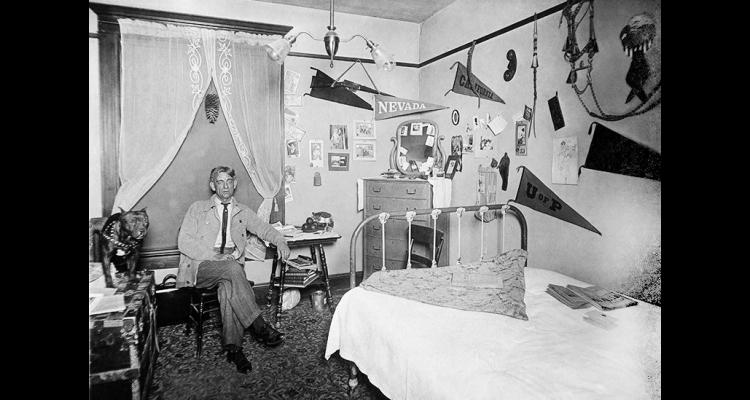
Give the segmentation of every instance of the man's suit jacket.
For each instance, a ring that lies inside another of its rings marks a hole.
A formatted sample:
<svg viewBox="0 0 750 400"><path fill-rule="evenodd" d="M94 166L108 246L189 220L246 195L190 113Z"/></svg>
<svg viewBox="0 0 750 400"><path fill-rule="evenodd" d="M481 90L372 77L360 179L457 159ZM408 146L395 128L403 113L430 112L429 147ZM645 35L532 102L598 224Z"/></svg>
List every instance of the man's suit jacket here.
<svg viewBox="0 0 750 400"><path fill-rule="evenodd" d="M191 205L184 218L178 236L178 246L180 253L180 260L178 269L176 287L195 286L198 265L203 261L212 260L215 255L214 246L221 227L221 221L217 214L217 207L213 195L210 199L196 202ZM285 241L284 237L268 223L259 218L254 211L232 198L231 228L229 233L240 254L238 261L243 264L248 231L265 240L278 246Z"/></svg>

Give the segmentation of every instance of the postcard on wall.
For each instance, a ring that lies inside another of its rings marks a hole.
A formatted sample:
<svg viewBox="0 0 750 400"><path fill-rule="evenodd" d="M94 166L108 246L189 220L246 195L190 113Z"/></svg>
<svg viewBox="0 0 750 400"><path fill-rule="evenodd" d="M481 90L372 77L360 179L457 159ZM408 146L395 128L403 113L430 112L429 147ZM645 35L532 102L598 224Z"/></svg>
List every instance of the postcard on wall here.
<svg viewBox="0 0 750 400"><path fill-rule="evenodd" d="M354 120L354 139L376 139L375 131L374 120Z"/></svg>
<svg viewBox="0 0 750 400"><path fill-rule="evenodd" d="M577 137L553 138L553 152L551 182L554 184L565 184L576 185L578 180L578 154Z"/></svg>
<svg viewBox="0 0 750 400"><path fill-rule="evenodd" d="M413 135L422 135L422 123L416 122L412 123L411 122L411 127L410 134Z"/></svg>
<svg viewBox="0 0 750 400"><path fill-rule="evenodd" d="M349 171L349 153L328 153L328 169L331 171Z"/></svg>
<svg viewBox="0 0 750 400"><path fill-rule="evenodd" d="M516 156L527 156L527 136L528 122L524 120L516 121L515 130L515 138Z"/></svg>
<svg viewBox="0 0 750 400"><path fill-rule="evenodd" d="M501 116L503 115L498 114L495 118L491 119L487 125L494 135L497 135L501 133L505 128L507 124L507 121Z"/></svg>
<svg viewBox="0 0 750 400"><path fill-rule="evenodd" d="M372 140L358 140L353 142L354 154L354 160L369 161L376 161L376 141Z"/></svg>
<svg viewBox="0 0 750 400"><path fill-rule="evenodd" d="M332 151L345 150L349 150L348 141L348 125L329 125L329 132L330 148Z"/></svg>
<svg viewBox="0 0 750 400"><path fill-rule="evenodd" d="M323 167L323 140L309 140L309 155L310 163L311 167Z"/></svg>
<svg viewBox="0 0 750 400"><path fill-rule="evenodd" d="M478 147L475 153L475 158L487 157L491 157L494 152L494 148L493 137L486 132L485 133L478 135Z"/></svg>
<svg viewBox="0 0 750 400"><path fill-rule="evenodd" d="M300 156L299 146L299 142L294 138L290 139L286 139L286 148L287 156L291 158L299 158Z"/></svg>
<svg viewBox="0 0 750 400"><path fill-rule="evenodd" d="M285 94L284 97L284 102L285 106L289 107L292 106L297 107L302 106L302 95L292 94Z"/></svg>
<svg viewBox="0 0 750 400"><path fill-rule="evenodd" d="M472 132L474 131L470 131L465 134L466 137L464 141L463 139L463 153L472 153L474 150L474 144L475 134Z"/></svg>
<svg viewBox="0 0 750 400"><path fill-rule="evenodd" d="M284 94L296 94L297 92L299 82L301 74L297 72L290 69L285 69L284 80Z"/></svg>
<svg viewBox="0 0 750 400"><path fill-rule="evenodd" d="M284 169L285 179L285 183L288 184L296 183L296 167L293 165L285 165Z"/></svg>

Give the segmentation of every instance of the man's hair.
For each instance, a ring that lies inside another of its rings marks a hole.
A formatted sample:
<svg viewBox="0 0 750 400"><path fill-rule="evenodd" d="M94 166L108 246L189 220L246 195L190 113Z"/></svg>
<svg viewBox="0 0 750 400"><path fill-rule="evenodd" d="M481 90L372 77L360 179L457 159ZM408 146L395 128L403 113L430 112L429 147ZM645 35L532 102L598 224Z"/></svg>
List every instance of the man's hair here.
<svg viewBox="0 0 750 400"><path fill-rule="evenodd" d="M220 172L224 172L231 176L233 179L235 176L235 171L233 168L225 166L217 166L211 170L209 181L215 181L216 178Z"/></svg>

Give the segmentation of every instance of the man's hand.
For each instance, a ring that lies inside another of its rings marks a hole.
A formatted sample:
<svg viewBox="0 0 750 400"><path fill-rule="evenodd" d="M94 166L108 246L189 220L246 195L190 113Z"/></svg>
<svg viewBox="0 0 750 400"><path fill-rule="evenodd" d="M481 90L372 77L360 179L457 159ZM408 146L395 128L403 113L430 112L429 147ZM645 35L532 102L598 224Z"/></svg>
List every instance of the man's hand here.
<svg viewBox="0 0 750 400"><path fill-rule="evenodd" d="M277 247L277 257L282 260L285 261L289 258L291 252L290 249L286 243L285 242L278 246Z"/></svg>
<svg viewBox="0 0 750 400"><path fill-rule="evenodd" d="M234 256L231 254L215 254L213 258L213 259L217 261L228 260L235 260Z"/></svg>

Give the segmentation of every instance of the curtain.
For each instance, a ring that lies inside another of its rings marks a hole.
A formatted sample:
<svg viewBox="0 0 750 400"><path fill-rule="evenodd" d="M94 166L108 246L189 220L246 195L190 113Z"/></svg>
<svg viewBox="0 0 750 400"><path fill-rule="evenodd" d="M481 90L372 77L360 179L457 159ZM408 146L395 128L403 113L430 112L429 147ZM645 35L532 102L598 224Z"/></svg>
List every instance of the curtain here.
<svg viewBox="0 0 750 400"><path fill-rule="evenodd" d="M276 37L207 29L185 27L124 19L120 19L122 54L120 159L119 172L122 184L116 196L114 206L129 210L150 189L171 163L189 131L212 78L219 94L220 102L238 153L256 189L264 199L257 214L265 220L269 219L274 196L282 184L281 151L283 138L281 134L280 66L269 59L262 47Z"/></svg>

